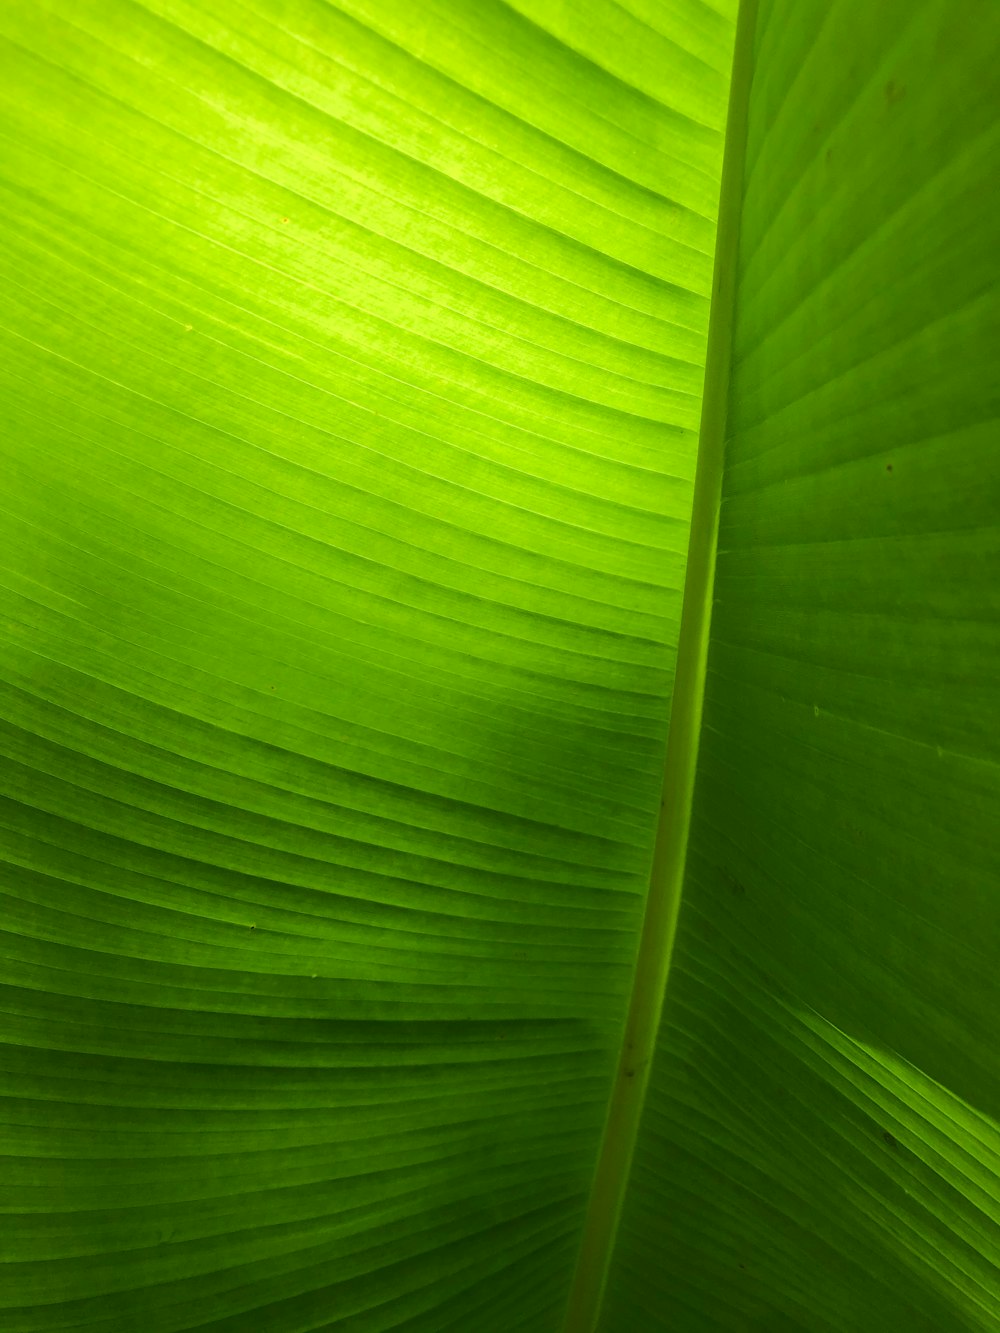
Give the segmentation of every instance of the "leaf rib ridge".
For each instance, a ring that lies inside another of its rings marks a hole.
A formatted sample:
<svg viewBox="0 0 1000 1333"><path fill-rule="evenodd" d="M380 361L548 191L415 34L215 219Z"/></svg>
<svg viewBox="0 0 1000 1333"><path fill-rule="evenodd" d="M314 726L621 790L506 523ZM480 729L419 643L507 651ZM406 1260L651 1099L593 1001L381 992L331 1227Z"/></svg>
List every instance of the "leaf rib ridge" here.
<svg viewBox="0 0 1000 1333"><path fill-rule="evenodd" d="M724 155L702 411L683 604L662 791L647 901L636 959L631 998L566 1313L563 1333L596 1333L630 1171L668 979L682 893L703 707L721 498L748 106L758 0L741 0L735 39Z"/></svg>

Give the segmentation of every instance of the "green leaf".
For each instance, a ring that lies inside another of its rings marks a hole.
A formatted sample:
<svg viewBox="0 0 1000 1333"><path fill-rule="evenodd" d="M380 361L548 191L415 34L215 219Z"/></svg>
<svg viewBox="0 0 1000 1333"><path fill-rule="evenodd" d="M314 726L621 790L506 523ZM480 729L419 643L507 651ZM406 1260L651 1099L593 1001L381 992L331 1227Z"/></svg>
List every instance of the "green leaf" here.
<svg viewBox="0 0 1000 1333"><path fill-rule="evenodd" d="M761 0L750 98L721 518L701 749L684 896L664 1017L601 1329L908 1331L990 1330L1000 1326L1000 1075L995 1034L1000 1001L1000 741L997 687L1000 619L997 460L998 231L989 203L1000 162L995 67L1000 51L1000 12L995 5L897 4L816 6Z"/></svg>
<svg viewBox="0 0 1000 1333"><path fill-rule="evenodd" d="M0 8L0 446L7 485L0 501L2 917L0 1323L5 1333L306 1333L307 1329L575 1333L989 1330L1000 1320L1000 1176L998 735L997 230L988 203L998 163L1000 12L991 0L743 4L730 0L337 0L10 0Z"/></svg>

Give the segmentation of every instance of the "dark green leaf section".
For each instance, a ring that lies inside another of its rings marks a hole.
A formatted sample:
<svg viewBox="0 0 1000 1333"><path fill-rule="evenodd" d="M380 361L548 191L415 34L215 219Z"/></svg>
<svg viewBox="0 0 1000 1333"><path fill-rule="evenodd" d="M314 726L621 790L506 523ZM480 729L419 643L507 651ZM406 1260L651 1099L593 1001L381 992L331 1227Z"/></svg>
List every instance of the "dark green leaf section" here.
<svg viewBox="0 0 1000 1333"><path fill-rule="evenodd" d="M685 894L660 1043L602 1327L611 1333L732 1330L741 1333L950 1333L1000 1324L1000 1076L995 1019L1000 1009L1000 736L997 705L1000 605L997 460L998 230L992 200L1000 162L996 71L1000 60L1000 12L993 3L808 3L762 0L751 95L726 464L704 722Z"/></svg>
<svg viewBox="0 0 1000 1333"><path fill-rule="evenodd" d="M0 6L0 499L2 955L0 1002L1 1311L3 1333L85 1328L94 1333L547 1330L561 1319L624 1020L657 809L690 515L732 33L732 5L473 0L205 3L180 0L13 0Z"/></svg>

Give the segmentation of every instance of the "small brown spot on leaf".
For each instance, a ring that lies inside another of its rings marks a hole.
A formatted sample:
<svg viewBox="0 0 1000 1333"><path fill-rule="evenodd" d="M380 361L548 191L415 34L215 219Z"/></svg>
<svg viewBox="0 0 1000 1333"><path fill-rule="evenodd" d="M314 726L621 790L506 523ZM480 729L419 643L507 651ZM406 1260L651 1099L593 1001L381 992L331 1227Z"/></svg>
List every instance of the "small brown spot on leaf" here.
<svg viewBox="0 0 1000 1333"><path fill-rule="evenodd" d="M882 1134L882 1138L889 1147L894 1149L898 1147L897 1141L894 1137L888 1130L884 1130Z"/></svg>
<svg viewBox="0 0 1000 1333"><path fill-rule="evenodd" d="M893 467L892 463L887 463L886 466L886 471L891 473L893 471Z"/></svg>
<svg viewBox="0 0 1000 1333"><path fill-rule="evenodd" d="M286 216L281 218L281 220L282 224L286 224L289 222L289 218Z"/></svg>
<svg viewBox="0 0 1000 1333"><path fill-rule="evenodd" d="M890 78L885 85L884 90L886 101L888 105L893 105L902 99L906 93L905 87L897 83L894 79Z"/></svg>

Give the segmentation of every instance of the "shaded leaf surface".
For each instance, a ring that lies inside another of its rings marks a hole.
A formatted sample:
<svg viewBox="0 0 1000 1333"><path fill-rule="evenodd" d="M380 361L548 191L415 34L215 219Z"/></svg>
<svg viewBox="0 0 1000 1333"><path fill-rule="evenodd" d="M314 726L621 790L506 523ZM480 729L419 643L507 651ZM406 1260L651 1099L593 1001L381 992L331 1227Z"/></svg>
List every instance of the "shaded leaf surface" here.
<svg viewBox="0 0 1000 1333"><path fill-rule="evenodd" d="M996 222L987 204L999 161L994 70L1000 41L994 6L834 4L817 22L818 7L769 0L760 7L750 104L725 475L703 733L684 901L658 1051L603 1329L780 1330L992 1330L1000 1319L1000 1078L995 1049L1000 931L996 664L1000 656L1000 543L997 530Z"/></svg>

